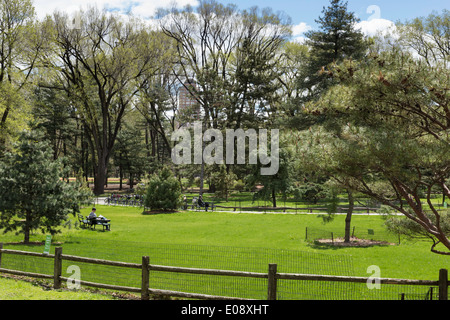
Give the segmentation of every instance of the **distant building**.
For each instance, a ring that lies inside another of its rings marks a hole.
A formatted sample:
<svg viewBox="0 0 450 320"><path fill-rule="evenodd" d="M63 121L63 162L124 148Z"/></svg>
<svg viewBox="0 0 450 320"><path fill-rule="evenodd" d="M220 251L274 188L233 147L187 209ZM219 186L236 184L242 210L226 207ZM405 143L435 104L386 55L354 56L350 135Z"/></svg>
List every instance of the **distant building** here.
<svg viewBox="0 0 450 320"><path fill-rule="evenodd" d="M193 94L196 91L197 87L195 80L191 79L187 79L184 83L184 85L180 87L178 95L178 113L179 115L178 120L179 126L189 126L193 125L193 122L200 120L201 115L200 112L200 106L198 102ZM189 89L192 88L192 90Z"/></svg>

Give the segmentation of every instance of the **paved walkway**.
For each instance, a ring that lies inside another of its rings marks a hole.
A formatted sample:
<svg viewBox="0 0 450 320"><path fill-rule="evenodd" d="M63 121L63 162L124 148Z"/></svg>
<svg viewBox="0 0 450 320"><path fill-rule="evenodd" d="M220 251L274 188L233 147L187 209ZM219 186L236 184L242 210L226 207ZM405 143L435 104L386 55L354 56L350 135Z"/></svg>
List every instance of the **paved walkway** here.
<svg viewBox="0 0 450 320"><path fill-rule="evenodd" d="M229 210L215 210L212 212L225 213L240 213L263 214L294 214L292 215L299 214L312 215L327 214L324 212L301 212L299 207L299 209L297 212L293 211L288 212L276 211L257 211L235 210L237 211ZM378 213L372 212L374 213L353 213L353 216L376 216L385 215L382 213ZM95 199L94 205L104 205L106 197L99 197ZM344 213L335 213L335 215L344 215L348 214L344 212ZM197 212L199 210L192 210L188 209L187 211L193 212ZM401 216L401 213L391 214L392 215L396 215ZM121 206L125 205L115 204Z"/></svg>

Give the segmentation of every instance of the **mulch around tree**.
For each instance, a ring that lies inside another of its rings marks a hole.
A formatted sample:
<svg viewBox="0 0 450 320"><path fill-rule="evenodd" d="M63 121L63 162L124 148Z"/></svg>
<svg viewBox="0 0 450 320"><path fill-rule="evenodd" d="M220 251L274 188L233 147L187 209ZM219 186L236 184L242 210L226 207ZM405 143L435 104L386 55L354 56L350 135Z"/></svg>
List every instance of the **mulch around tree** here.
<svg viewBox="0 0 450 320"><path fill-rule="evenodd" d="M387 246L394 245L396 244L385 241L372 240L364 239L360 239L355 237L351 237L353 238L350 238L350 242L345 242L344 238L326 239L317 239L315 242L319 244L329 245L339 247L359 247L382 246Z"/></svg>

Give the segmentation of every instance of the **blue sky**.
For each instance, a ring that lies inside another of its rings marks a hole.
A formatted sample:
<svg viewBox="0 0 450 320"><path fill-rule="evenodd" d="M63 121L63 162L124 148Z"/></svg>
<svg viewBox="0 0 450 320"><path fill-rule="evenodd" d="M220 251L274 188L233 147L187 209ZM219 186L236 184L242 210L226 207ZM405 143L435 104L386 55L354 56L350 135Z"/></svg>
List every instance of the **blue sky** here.
<svg viewBox="0 0 450 320"><path fill-rule="evenodd" d="M440 12L444 9L450 9L450 1L448 0L360 0L348 0L349 10L353 12L362 20L367 20L375 17L376 12L367 13L367 9L371 6L377 6L380 10L380 18L393 21L410 19L421 16L426 16L434 10ZM249 0L229 1L231 0L222 0L221 3L233 3L242 8L247 8L252 6L265 7L270 7L275 11L283 11L291 17L294 25L304 22L312 27L316 26L314 20L318 18L321 14L323 7L329 5L329 0Z"/></svg>
<svg viewBox="0 0 450 320"><path fill-rule="evenodd" d="M393 22L409 20L417 17L429 15L433 10L440 12L444 9L450 9L450 0L348 0L349 10L353 12L360 18L362 31L370 35L378 31L382 31L391 26ZM34 0L37 13L40 18L48 14L52 14L55 9L71 13L89 5L95 5L100 8L107 7L116 9L120 12L130 11L137 15L152 16L159 7L169 7L174 3L181 7L187 4L195 6L200 0L70 0ZM315 21L321 14L323 7L329 5L330 0L216 0L225 4L230 3L237 4L242 10L254 6L262 8L269 7L275 11L281 11L287 14L292 20L295 39L302 41L304 32L318 27Z"/></svg>
<svg viewBox="0 0 450 320"><path fill-rule="evenodd" d="M445 9L450 9L450 0L348 0L348 7L350 11L354 12L361 21L359 25L364 34L373 35L377 32L382 32L392 27L395 22L410 20L417 17L427 16L434 11L441 12ZM281 11L285 13L292 19L294 38L301 42L305 39L304 32L318 27L315 21L322 13L323 8L329 6L330 0L242 0L238 1L228 0L221 0L222 3L233 3L244 9L254 6L262 8L269 7L275 11Z"/></svg>

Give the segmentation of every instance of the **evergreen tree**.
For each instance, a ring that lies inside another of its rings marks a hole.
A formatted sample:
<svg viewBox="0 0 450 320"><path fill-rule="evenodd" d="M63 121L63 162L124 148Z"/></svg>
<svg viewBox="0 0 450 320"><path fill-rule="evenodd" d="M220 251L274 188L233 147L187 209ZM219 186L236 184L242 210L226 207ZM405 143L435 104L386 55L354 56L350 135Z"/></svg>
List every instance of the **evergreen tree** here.
<svg viewBox="0 0 450 320"><path fill-rule="evenodd" d="M311 52L309 62L305 70L304 78L300 79L299 86L308 90L309 98L314 98L321 94L332 82L331 78L327 76L328 72L327 66L333 62L338 63L346 59L359 59L363 57L367 48L367 44L361 31L356 29L356 25L359 20L353 12L348 12L347 3L340 0L331 0L330 6L323 9L322 14L316 21L319 25L319 31L311 30L305 34L308 39L306 43L310 48Z"/></svg>
<svg viewBox="0 0 450 320"><path fill-rule="evenodd" d="M329 68L338 84L329 89L318 102L309 106L311 114L323 114L329 120L322 126L311 128L310 145L306 144L297 152L311 158L317 169L327 173L341 185L366 196L402 214L421 228L411 228L415 224L393 225L395 231L414 234L420 229L432 239L431 251L439 254L450 255L450 237L448 232L450 223L448 212L441 211L433 200L434 194L443 194L450 198L450 188L448 184L450 177L450 121L448 85L450 74L448 63L450 56L441 51L441 38L433 40L433 29L421 37L428 38L430 59L406 49L417 44L409 37L415 32L408 30L413 27L417 35L421 33L420 23L409 24L406 32L401 28L395 38L383 39L383 45L379 47L374 46L364 61L347 61ZM445 30L445 11L441 19L435 19L435 24ZM404 43L397 41L400 36Z"/></svg>
<svg viewBox="0 0 450 320"><path fill-rule="evenodd" d="M341 63L346 60L361 60L368 50L368 43L361 31L356 29L356 25L359 21L355 14L348 11L348 3L341 0L331 0L329 7L323 9L322 14L316 21L319 25L319 30L306 32L307 39L306 44L310 49L308 61L298 79L298 91L302 93L299 97L291 100L286 105L289 117L286 123L289 127L295 127L301 130L308 129L312 126L326 122L327 115L318 111L313 114L307 111L311 102L318 102L322 96L326 95L328 90L338 83L332 72L333 66ZM347 189L349 200L349 207L346 220L346 240L349 240L350 224L354 201L351 190ZM312 187L306 183L298 189L308 190ZM332 119L337 119L338 115L334 114ZM329 178L325 175L325 181ZM318 188L317 184L314 189Z"/></svg>
<svg viewBox="0 0 450 320"><path fill-rule="evenodd" d="M135 179L140 180L140 177L144 175L149 169L149 160L146 155L146 148L141 126L135 121L129 123L125 122L117 137L117 141L113 156L114 163L117 167L119 171L120 185L120 190L122 190L123 178L128 176L130 189L133 189L133 183Z"/></svg>
<svg viewBox="0 0 450 320"><path fill-rule="evenodd" d="M247 176L246 181L247 185L251 187L256 186L258 183L264 187L254 194L253 201L258 199L271 201L274 208L277 208L277 197L281 194L285 200L288 193L292 191L293 183L292 175L293 165L293 155L288 147L281 146L279 156L279 171L274 175L261 175L261 163L253 166L253 172Z"/></svg>
<svg viewBox="0 0 450 320"><path fill-rule="evenodd" d="M167 168L163 168L159 174L154 174L149 180L147 184L146 194L145 196L144 205L152 210L174 210L178 208L181 204L181 187L178 181L174 176L171 170Z"/></svg>
<svg viewBox="0 0 450 320"><path fill-rule="evenodd" d="M57 234L59 225L60 227L67 219L69 213L75 214L79 211L84 191L81 191L72 184L65 182L61 179L65 174L62 160L53 160L52 150L47 143L43 142L43 134L39 132L23 132L17 146L17 154L6 153L0 164L0 228L7 232L14 231L18 234L24 234L24 242L29 243L30 235L34 230L39 230L44 233Z"/></svg>

